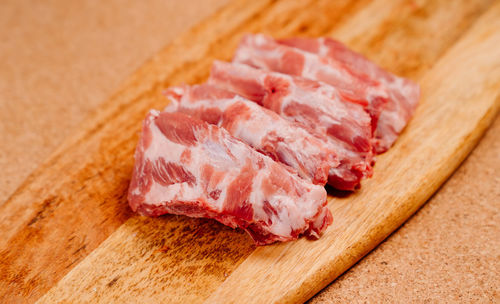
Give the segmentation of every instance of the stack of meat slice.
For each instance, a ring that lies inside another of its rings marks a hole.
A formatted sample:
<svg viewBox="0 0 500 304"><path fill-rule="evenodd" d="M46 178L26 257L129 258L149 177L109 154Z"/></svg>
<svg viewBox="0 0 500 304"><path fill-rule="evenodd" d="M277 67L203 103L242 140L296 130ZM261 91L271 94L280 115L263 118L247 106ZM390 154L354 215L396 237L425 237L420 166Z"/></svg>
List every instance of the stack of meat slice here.
<svg viewBox="0 0 500 304"><path fill-rule="evenodd" d="M339 189L346 190L354 190L359 184L362 177L371 175L372 148L371 143L371 124L370 117L359 104L348 102L342 99L336 88L310 79L257 69L241 64L216 61L213 65L209 83L214 84L233 91L277 113L286 119L298 123L312 134L327 138L329 146L336 151L340 162L339 166L330 169L328 183Z"/></svg>
<svg viewBox="0 0 500 304"><path fill-rule="evenodd" d="M329 170L339 165L336 151L329 146L326 138L316 137L312 135L296 123L290 122L275 113L231 92L209 84L193 86L175 87L167 90L166 95L173 101L164 111L175 112L181 112L226 129L230 134L246 143L258 151L270 157L275 160L290 166L295 169L300 176L316 184L325 185L327 181Z"/></svg>
<svg viewBox="0 0 500 304"><path fill-rule="evenodd" d="M157 216L167 213L213 218L226 225L245 229L258 245L295 239L302 235L318 237L333 220L326 203L326 192L323 186L327 183L340 190L353 190L359 187L362 178L371 176L375 154L384 152L392 145L412 115L419 98L419 87L408 80L394 76L334 40L324 38L314 39L297 38L277 41L264 35L248 35L243 38L232 63L215 61L207 84L167 88L166 96L172 101L163 112L151 111L144 121L141 138L135 153L136 162L128 196L131 209L145 215Z"/></svg>
<svg viewBox="0 0 500 304"><path fill-rule="evenodd" d="M327 38L312 39L302 38L295 38L276 41L269 37L262 35L248 35L243 38L235 55L234 62L244 63L254 67L303 77L323 82L336 87L345 99L361 104L371 116L374 135L373 147L376 152L381 153L390 148L411 117L417 105L420 93L419 86L409 80L395 76L382 69L359 54L352 51L337 41Z"/></svg>

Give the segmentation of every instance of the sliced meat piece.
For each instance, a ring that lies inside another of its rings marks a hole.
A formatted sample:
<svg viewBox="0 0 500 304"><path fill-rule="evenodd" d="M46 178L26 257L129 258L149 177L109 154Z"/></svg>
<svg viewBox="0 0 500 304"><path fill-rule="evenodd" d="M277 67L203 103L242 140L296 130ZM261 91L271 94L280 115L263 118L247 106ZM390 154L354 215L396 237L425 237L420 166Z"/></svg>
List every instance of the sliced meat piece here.
<svg viewBox="0 0 500 304"><path fill-rule="evenodd" d="M319 38L315 39L301 38L292 38L279 41L279 43L301 49L308 52L316 54L323 58L327 58L330 62L338 64L351 73L361 79L366 79L373 82L378 82L385 87L389 95L388 102L383 105L380 111L379 122L375 131L376 147L378 153L385 152L394 142L399 134L404 128L416 109L420 95L420 89L418 85L410 80L402 77L399 77L386 71L362 55L349 49L343 44L331 38Z"/></svg>
<svg viewBox="0 0 500 304"><path fill-rule="evenodd" d="M294 240L302 234L319 236L332 221L331 214L326 205L326 192L323 187L310 183L289 171L287 167L258 152L229 134L226 130L180 113L150 111L143 124L142 134L135 153L135 166L129 189L128 198L130 207L141 214L151 216L157 216L168 213L211 218L231 227L240 227L248 232L258 245L268 244L273 242Z"/></svg>
<svg viewBox="0 0 500 304"><path fill-rule="evenodd" d="M328 38L311 39L305 38L295 38L276 41L269 37L262 35L247 35L242 41L235 55L235 61L261 68L305 77L327 83L338 88L344 98L363 105L372 118L372 124L374 135L374 148L377 153L385 152L394 142L413 114L419 98L419 86L406 79L395 76L385 71L359 54L352 51L340 43Z"/></svg>
<svg viewBox="0 0 500 304"><path fill-rule="evenodd" d="M371 175L371 167L372 157L370 117L359 104L348 102L342 99L334 87L301 77L295 77L285 74L256 69L246 65L216 61L213 65L209 82L213 84L241 95L277 113L287 119L295 121L312 134L326 135L332 148L336 151L341 165L335 169L329 171L329 184L339 189L346 190L352 190L358 186L362 177Z"/></svg>
<svg viewBox="0 0 500 304"><path fill-rule="evenodd" d="M316 184L326 185L328 178L329 169L336 168L339 164L335 151L330 148L326 138L318 139L296 124L281 117L277 114L233 93L209 84L175 87L167 89L166 94L172 101L165 110L169 112L182 112L224 128L232 135L272 158L294 168L300 176L309 180Z"/></svg>

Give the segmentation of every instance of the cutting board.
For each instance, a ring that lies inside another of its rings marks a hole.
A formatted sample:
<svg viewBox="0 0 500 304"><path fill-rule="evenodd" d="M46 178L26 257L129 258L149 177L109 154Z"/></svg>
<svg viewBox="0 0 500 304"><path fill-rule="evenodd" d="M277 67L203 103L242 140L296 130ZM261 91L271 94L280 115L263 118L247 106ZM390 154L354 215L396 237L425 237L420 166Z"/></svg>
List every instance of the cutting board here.
<svg viewBox="0 0 500 304"><path fill-rule="evenodd" d="M308 299L360 259L398 227L430 197L469 153L500 109L500 4L486 1L290 1L253 0L233 2L170 44L128 79L117 93L100 107L16 192L0 209L0 293L4 302L93 302L139 302L210 303L233 302L241 303L298 302ZM319 241L304 240L256 248L246 234L209 220L169 215L154 219L134 215L127 206L126 193L133 165L133 151L138 139L141 121L150 108L162 109L167 102L161 94L165 87L182 83L198 83L206 79L213 59L229 60L242 34L248 32L262 32L278 37L303 36L333 36L393 72L413 79L422 85L422 99L414 117L392 150L378 157L373 178L364 181L361 190L349 195L330 192L329 206L334 216L334 223Z"/></svg>

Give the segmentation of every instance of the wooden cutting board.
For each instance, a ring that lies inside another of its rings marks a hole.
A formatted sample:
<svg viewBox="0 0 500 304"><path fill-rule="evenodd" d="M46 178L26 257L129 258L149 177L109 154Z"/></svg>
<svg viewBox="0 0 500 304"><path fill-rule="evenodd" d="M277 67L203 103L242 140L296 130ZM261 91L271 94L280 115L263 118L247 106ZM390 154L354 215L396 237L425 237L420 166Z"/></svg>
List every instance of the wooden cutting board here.
<svg viewBox="0 0 500 304"><path fill-rule="evenodd" d="M464 159L500 109L500 3L490 6L489 1L355 1L273 1L255 0L234 2L168 46L133 75L116 94L106 103L26 181L0 210L0 291L4 301L77 302L91 301L112 302L290 302L306 300L342 273L386 237L422 205ZM143 117L149 108L163 108L166 102L160 92L169 85L201 82L206 78L213 59L229 59L240 37L244 32L264 32L276 37L329 35L339 39L395 73L412 78L421 84L423 95L416 115L393 149L378 158L373 178L364 182L361 190L347 197L330 197L329 204L336 221L319 241L306 240L257 248L243 232L230 229L213 221L174 216L151 219L133 215L128 208L125 196L133 164L132 156Z"/></svg>

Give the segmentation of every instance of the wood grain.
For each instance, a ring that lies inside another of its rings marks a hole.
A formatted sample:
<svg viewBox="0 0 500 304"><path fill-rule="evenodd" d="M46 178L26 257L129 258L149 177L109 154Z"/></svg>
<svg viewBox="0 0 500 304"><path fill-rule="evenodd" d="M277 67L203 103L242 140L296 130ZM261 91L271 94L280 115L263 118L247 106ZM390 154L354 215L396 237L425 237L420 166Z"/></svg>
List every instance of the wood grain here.
<svg viewBox="0 0 500 304"><path fill-rule="evenodd" d="M162 89L173 84L198 82L207 77L209 67L214 58L229 58L239 38L243 32L277 29L284 34L299 32L303 24L313 24L304 32L318 35L324 33L329 25L359 7L362 3L353 4L349 1L340 1L333 3L326 1L295 1L283 2L259 0L255 1L236 1L197 26L171 44L128 79L120 90L89 119L38 169L34 172L16 192L0 209L0 230L3 236L0 240L0 291L6 301L36 300L131 216L125 197L133 163L132 156L141 121L149 108L162 108L166 102L161 93ZM307 7L329 15L318 16L307 11ZM243 244L242 252L252 252L243 250L249 245ZM176 256L175 261L183 257Z"/></svg>
<svg viewBox="0 0 500 304"><path fill-rule="evenodd" d="M237 303L242 300L246 303L291 302L305 301L361 258L400 225L426 201L469 153L500 110L500 51L497 47L500 43L500 3L488 12L461 41L454 46L422 80L422 99L414 118L403 135L392 149L378 159L373 178L365 182L363 189L345 200L331 198L329 205L336 220L325 235L317 242L304 240L273 247L258 247L204 303Z"/></svg>
<svg viewBox="0 0 500 304"><path fill-rule="evenodd" d="M0 228L8 237L0 241L2 252L0 287L9 300L36 299L97 246L130 216L123 195L127 186L132 164L131 154L136 141L139 123L147 109L165 105L160 92L165 86L182 82L199 82L206 77L212 58L229 59L240 35L247 31L263 31L277 36L298 35L318 35L344 28L353 19L362 14L371 16L374 41L381 39L397 49L400 56L412 55L416 52L405 52L405 41L389 39L393 32L385 30L386 24L407 24L423 11L428 14L423 20L464 25L444 29L443 36L455 38L416 43L433 47L419 50L428 65L403 68L404 74L412 76L422 74L476 18L485 6L472 2L462 2L451 17L443 0L435 11L406 8L409 2L401 1L394 6L393 11L402 10L404 14L377 15L378 1L366 8L360 3L296 2L240 1L229 6L173 43L137 72L112 99L81 127L81 131L64 144L45 165L36 172L0 211ZM73 270L44 300L98 299L105 301L124 299L119 297L138 296L145 300L168 300L172 302L204 299L242 262L239 269L250 263L242 260L254 250L247 237L239 232L230 230L210 221L171 217L154 220L134 217L121 227L104 243ZM362 193L335 203L348 206L366 191L374 181L368 181ZM436 27L425 27L414 34L419 42L434 31ZM309 281L297 287L303 291L289 299L302 299L309 294L303 292ZM348 265L358 258L362 250L358 249L342 266ZM399 60L393 64L385 63L392 70L398 70L405 61ZM397 227L396 221L382 231L380 236ZM399 213L399 223L412 213L405 209L407 213ZM322 279L309 289L309 293L326 282ZM341 212L336 216L338 225L344 223ZM346 35L342 38L349 43L357 39ZM382 157L377 166L378 173L383 167ZM371 239L372 245L381 240L381 236ZM360 248L366 252L370 247L363 243ZM237 278L238 269L227 282ZM292 245L278 245L268 248L281 248ZM332 280L335 274L330 271L328 280ZM65 172L65 176L59 176L53 172ZM295 246L301 246L306 241L302 240ZM424 9L430 2L421 4Z"/></svg>
<svg viewBox="0 0 500 304"><path fill-rule="evenodd" d="M353 49L361 52L382 66L399 75L419 79L431 68L442 55L462 34L491 3L491 1L475 1L459 0L451 3L440 1L374 1L358 13L339 26L334 28L330 35L345 42ZM373 16L375 11L377 16Z"/></svg>

